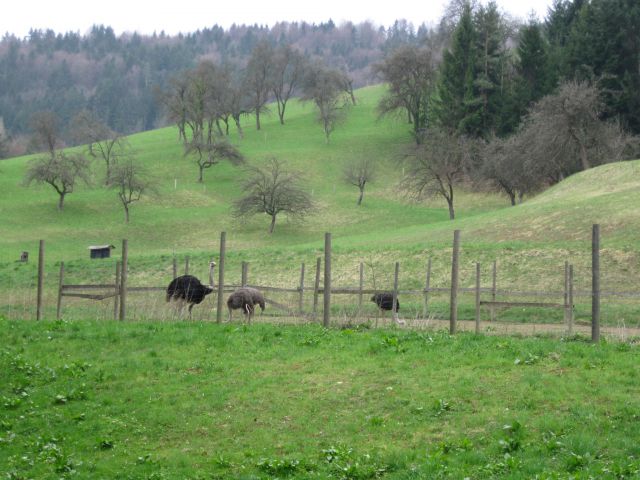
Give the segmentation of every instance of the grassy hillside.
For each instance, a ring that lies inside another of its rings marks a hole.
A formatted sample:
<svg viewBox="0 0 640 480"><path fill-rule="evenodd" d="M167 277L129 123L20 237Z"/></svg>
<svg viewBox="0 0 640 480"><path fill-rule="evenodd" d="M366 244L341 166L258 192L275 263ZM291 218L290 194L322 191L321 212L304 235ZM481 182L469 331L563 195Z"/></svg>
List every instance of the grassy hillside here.
<svg viewBox="0 0 640 480"><path fill-rule="evenodd" d="M68 197L64 212L57 212L55 192L45 187L24 188L21 184L28 158L18 158L0 162L1 219L0 254L0 286L33 284L35 264L21 265L16 262L22 249L37 254L37 239L46 239L49 285L55 285L57 262L66 261L70 280L103 282L113 277L114 261L88 261L87 245L112 243L119 248L122 237L130 240L132 284L163 285L169 277L172 254L190 256L194 273L205 277L208 259L217 254L220 231L227 231L228 279L238 282L241 260L251 262L250 278L253 283L286 286L297 286L300 262L312 266L322 251L324 231L333 232L335 284L356 286L360 262L367 262L365 287L390 287L394 262L401 262L400 288L416 288L422 285L428 256L433 258L432 286L446 286L449 281L450 246L453 229L462 229L462 285L473 286L476 261L482 263L482 285L490 284L490 263L498 261L499 287L526 290L562 290L564 261L575 264L577 290L590 289L590 239L592 223L602 224L603 290L640 291L640 209L640 162L609 164L571 177L522 205L511 207L500 195L459 191L456 198L457 220L449 221L444 201L437 199L415 204L403 197L396 186L402 172L399 161L411 140L405 119L376 119L375 107L383 88L378 86L358 91L358 105L352 108L345 123L336 129L327 145L312 105L292 103L285 126L280 126L275 115L264 122L262 131L256 131L251 118L245 120L246 137L241 139L233 132L231 138L251 164L259 164L272 155L305 172L318 207L317 213L298 225L279 217L274 235L267 235L268 218L259 215L245 222L231 218L230 203L240 195L238 183L242 170L224 162L206 171L204 184L197 183L197 166L183 155L174 127L134 135L130 140L141 161L155 173L160 193L133 206L131 223L126 225L115 192L102 188L102 166L97 163L94 188L81 187ZM362 156L376 158L381 166L377 180L368 186L362 206L356 207L357 190L341 181L342 168L347 162ZM621 313L616 311L610 319L636 317L632 303Z"/></svg>
<svg viewBox="0 0 640 480"><path fill-rule="evenodd" d="M390 330L325 330L317 326L289 327L256 324L250 328L202 323L14 322L0 319L0 337L6 341L0 353L0 469L7 478L254 479L292 478L381 479L436 478L513 479L639 478L640 450L637 441L639 348L629 343L594 344L538 338L521 339Z"/></svg>

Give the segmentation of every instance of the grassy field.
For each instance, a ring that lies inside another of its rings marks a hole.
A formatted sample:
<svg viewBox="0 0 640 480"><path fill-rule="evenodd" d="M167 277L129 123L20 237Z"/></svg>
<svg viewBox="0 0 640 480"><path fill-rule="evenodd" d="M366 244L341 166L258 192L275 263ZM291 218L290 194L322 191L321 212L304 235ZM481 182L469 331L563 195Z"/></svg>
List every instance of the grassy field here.
<svg viewBox="0 0 640 480"><path fill-rule="evenodd" d="M204 323L29 322L0 320L0 469L5 478L252 479L282 478L389 479L447 478L556 479L640 479L638 360L640 353L637 343L590 344L579 339L477 337L468 333L451 337L443 331L423 333L394 330L342 329L325 330L317 326L223 325Z"/></svg>
<svg viewBox="0 0 640 480"><path fill-rule="evenodd" d="M230 217L230 203L240 195L238 183L243 171L225 162L206 171L204 184L197 183L197 165L183 156L175 127L134 135L129 139L141 162L154 172L160 193L133 206L131 223L126 225L114 192L102 188L102 166L96 163L94 187L82 187L68 197L64 212L57 212L55 192L47 187L22 187L28 156L0 162L0 289L6 293L0 303L0 313L10 318L32 317L36 265L17 263L21 251L28 250L35 259L38 239L46 239L48 316L54 307L59 262L65 261L68 282L103 283L112 281L115 260L89 261L88 245L113 243L117 257L122 238L129 238L131 285L160 286L168 284L174 253L182 265L185 255L191 258L191 272L206 278L208 261L218 254L220 231L227 231L227 277L231 283L239 283L241 261L250 261L250 283L286 287L297 287L301 262L307 264L307 286L312 283L316 258L322 254L324 232L333 232L335 286L357 286L360 261L365 263L365 288L391 288L395 261L401 262L400 289L417 289L423 285L428 257L433 263L431 286L447 288L450 277L451 238L454 228L462 230L461 287L474 286L476 261L482 264L482 286L491 285L491 263L498 262L498 289L562 292L565 260L574 264L577 292L589 292L591 283L590 257L591 224L600 223L602 234L602 289L606 291L640 292L640 161L611 164L575 175L517 207L510 207L505 197L463 189L456 193L457 220L449 222L445 202L437 198L417 204L407 200L397 188L403 170L399 162L411 141L409 127L403 119L376 119L375 107L383 91L381 85L358 90L358 104L351 109L346 122L337 128L327 145L312 105L292 103L285 126L281 126L275 116L266 119L260 132L246 118L246 138L230 135L251 164L259 164L272 155L305 172L318 209L305 223L291 223L280 217L273 235L267 235L268 218L259 216L242 223ZM357 190L340 181L344 164L363 155L379 161L379 177L367 188L363 205L356 208ZM640 326L638 300L608 296L603 302L603 323ZM547 315L552 322L561 321L561 315L528 311L505 311L505 318L521 322ZM587 320L590 298L577 297L578 317ZM105 305L78 310L77 318L98 317ZM411 316L418 314L420 297L405 299ZM446 311L446 305L434 298L434 312ZM147 301L160 304L155 297Z"/></svg>

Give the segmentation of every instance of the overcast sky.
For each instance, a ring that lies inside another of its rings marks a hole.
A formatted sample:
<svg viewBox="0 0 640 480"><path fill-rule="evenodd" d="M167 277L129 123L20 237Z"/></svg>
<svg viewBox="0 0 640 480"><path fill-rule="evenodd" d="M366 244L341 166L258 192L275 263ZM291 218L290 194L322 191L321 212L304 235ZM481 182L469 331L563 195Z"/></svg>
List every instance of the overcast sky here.
<svg viewBox="0 0 640 480"><path fill-rule="evenodd" d="M58 33L72 31L85 34L92 25L99 24L112 27L117 34L136 31L143 34L164 31L168 34L187 33L217 24L225 28L235 23L271 25L278 21L305 21L309 23L318 23L326 21L330 18L337 24L347 20L357 23L368 20L379 26L390 26L394 20L404 18L417 26L423 22L436 23L440 17L448 0L396 0L388 1L376 0L364 2L349 0L186 0L179 1L100 0L10 0L0 16L0 34L11 33L21 37L27 35L30 28L51 29ZM542 20L553 0L496 0L499 6L514 16L526 18L532 11Z"/></svg>

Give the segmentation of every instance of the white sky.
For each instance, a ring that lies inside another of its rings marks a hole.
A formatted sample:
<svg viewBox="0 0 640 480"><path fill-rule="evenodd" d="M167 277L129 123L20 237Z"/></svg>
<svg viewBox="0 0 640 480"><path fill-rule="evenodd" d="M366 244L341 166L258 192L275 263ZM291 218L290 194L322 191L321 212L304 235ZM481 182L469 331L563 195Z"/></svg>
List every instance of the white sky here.
<svg viewBox="0 0 640 480"><path fill-rule="evenodd" d="M0 35L11 33L21 37L27 35L30 28L53 29L57 34L72 31L84 34L95 24L111 26L117 34L136 31L140 33L147 34L164 30L166 34L186 33L217 24L225 28L235 23L271 25L278 21L306 21L311 24L327 21L330 17L337 25L347 19L355 23L368 20L379 26L389 26L397 19L405 18L417 27L421 22L436 23L441 17L448 0L369 0L365 2L350 0L147 0L16 0L4 7L0 18ZM542 20L553 0L497 0L498 5L505 11L514 16L526 18L532 11Z"/></svg>

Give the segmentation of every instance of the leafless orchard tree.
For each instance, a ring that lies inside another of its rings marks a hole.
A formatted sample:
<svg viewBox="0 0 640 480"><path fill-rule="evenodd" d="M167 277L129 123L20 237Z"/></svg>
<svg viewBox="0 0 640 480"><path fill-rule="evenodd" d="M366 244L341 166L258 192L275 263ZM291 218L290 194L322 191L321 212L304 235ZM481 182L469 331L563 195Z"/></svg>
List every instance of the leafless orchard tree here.
<svg viewBox="0 0 640 480"><path fill-rule="evenodd" d="M374 180L376 171L376 164L371 158L361 158L347 164L343 171L343 180L348 184L358 187L359 191L359 196L357 201L357 205L360 206L362 202L366 184Z"/></svg>
<svg viewBox="0 0 640 480"><path fill-rule="evenodd" d="M275 50L273 58L273 64L271 68L271 77L270 81L272 91L276 99L280 123L284 126L284 119L287 103L304 79L304 75L307 63L306 58L297 50L288 45L284 45Z"/></svg>
<svg viewBox="0 0 640 480"><path fill-rule="evenodd" d="M511 205L516 205L517 201L522 202L524 195L532 193L542 187L546 180L541 176L539 171L526 163L527 157L527 140L520 134L515 134L505 139L495 138L491 139L481 150L482 165L479 173L481 179L487 181L498 191L505 193L509 198Z"/></svg>
<svg viewBox="0 0 640 480"><path fill-rule="evenodd" d="M258 44L253 50L246 69L245 85L252 101L252 108L256 116L256 126L259 131L261 127L260 116L265 110L270 88L270 81L272 77L273 59L274 54L273 47L266 41Z"/></svg>
<svg viewBox="0 0 640 480"><path fill-rule="evenodd" d="M74 142L87 144L88 148L88 154L95 158L98 157L103 160L106 168L105 181L105 185L108 185L109 180L113 166L117 163L119 159L127 155L128 143L125 137L111 129L95 117L91 112L85 110L78 113L72 120L70 126L73 132Z"/></svg>
<svg viewBox="0 0 640 480"><path fill-rule="evenodd" d="M186 131L187 117L187 101L188 79L186 75L180 75L175 77L170 80L167 89L163 91L157 89L156 94L160 103L165 107L168 119L176 124L178 128L178 139L186 143L187 141Z"/></svg>
<svg viewBox="0 0 640 480"><path fill-rule="evenodd" d="M430 49L411 45L406 45L395 50L384 60L373 67L374 71L387 85L388 89L378 106L378 112L382 116L401 111L406 111L409 123L413 125L413 134L417 144L421 142L427 127L427 117L430 99L434 88L437 73L435 59Z"/></svg>
<svg viewBox="0 0 640 480"><path fill-rule="evenodd" d="M573 173L605 163L621 160L630 139L616 123L603 122L600 117L604 107L597 88L585 82L570 81L561 85L557 93L544 97L532 107L522 126L520 134L523 140L528 143L527 160L529 165L545 172L551 182L555 182Z"/></svg>
<svg viewBox="0 0 640 480"><path fill-rule="evenodd" d="M156 192L154 183L146 169L137 163L134 158L130 156L120 163L114 166L111 172L108 183L109 187L115 190L122 205L125 213L125 223L129 224L130 216L130 207L134 202L139 201L143 195Z"/></svg>
<svg viewBox="0 0 640 480"><path fill-rule="evenodd" d="M73 192L78 181L81 180L86 184L90 184L90 163L85 156L79 153L66 153L62 151L58 152L54 151L52 155L45 156L35 159L29 163L24 182L27 186L33 183L50 185L59 195L58 210L63 211L65 196Z"/></svg>
<svg viewBox="0 0 640 480"><path fill-rule="evenodd" d="M269 233L273 233L277 216L281 214L286 214L288 218L301 220L316 208L303 182L303 176L300 172L288 170L285 163L275 158L270 158L264 168L256 167L247 167L247 177L240 185L244 195L233 204L233 214L236 218L240 218L265 213L271 217Z"/></svg>
<svg viewBox="0 0 640 480"><path fill-rule="evenodd" d="M46 150L51 157L55 156L55 152L61 142L61 122L59 117L53 111L40 111L33 114L30 120L30 124L32 132L31 141L32 147L38 150Z"/></svg>
<svg viewBox="0 0 640 480"><path fill-rule="evenodd" d="M237 148L229 143L226 139L221 139L213 138L211 143L198 141L192 141L187 144L185 148L185 156L189 155L193 155L199 168L199 173L198 182L203 183L204 170L216 165L223 160L229 160L232 164L237 165L244 163L244 158Z"/></svg>
<svg viewBox="0 0 640 480"><path fill-rule="evenodd" d="M338 70L328 68L321 65L316 65L308 69L305 81L302 98L303 101L313 101L318 108L319 112L318 120L323 126L326 142L329 143L330 136L338 123L344 119L349 103L345 89L346 81L343 73Z"/></svg>
<svg viewBox="0 0 640 480"><path fill-rule="evenodd" d="M409 195L417 200L434 196L440 196L446 200L449 208L449 216L452 221L455 217L454 202L455 189L467 178L466 172L473 155L473 144L471 140L450 134L437 129L429 129L422 145L416 146L412 154L406 156L407 169L404 177L401 181L401 187Z"/></svg>

